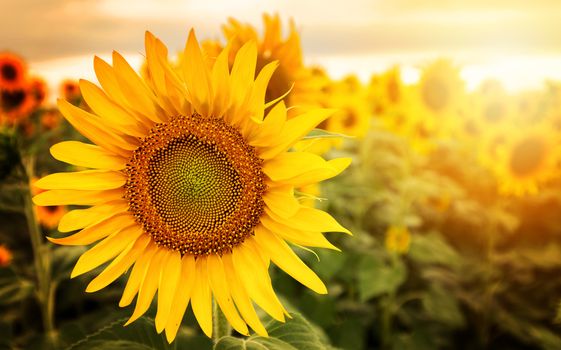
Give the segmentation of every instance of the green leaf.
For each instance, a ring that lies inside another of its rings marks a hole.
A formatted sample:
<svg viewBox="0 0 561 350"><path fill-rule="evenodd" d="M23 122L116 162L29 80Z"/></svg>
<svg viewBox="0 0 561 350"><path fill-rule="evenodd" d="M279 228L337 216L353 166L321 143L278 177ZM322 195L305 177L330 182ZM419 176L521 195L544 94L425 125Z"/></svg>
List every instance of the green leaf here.
<svg viewBox="0 0 561 350"><path fill-rule="evenodd" d="M53 280L60 281L70 279L70 275L73 268L81 254L88 250L82 246L67 246L61 247L57 246L53 246L52 251L52 261L51 263Z"/></svg>
<svg viewBox="0 0 561 350"><path fill-rule="evenodd" d="M303 140L315 139L326 138L354 138L353 136L337 133L332 132L321 129L314 129L304 137L303 136Z"/></svg>
<svg viewBox="0 0 561 350"><path fill-rule="evenodd" d="M430 319L438 321L452 328L461 328L465 323L464 318L457 300L451 292L437 285L431 287L429 292L424 297L422 301L423 307Z"/></svg>
<svg viewBox="0 0 561 350"><path fill-rule="evenodd" d="M237 349L258 350L324 350L333 349L312 325L304 317L299 314L291 313L292 319L288 319L286 323L282 323L277 321L271 321L266 326L269 333L269 337L253 336L246 338L238 338L230 336L221 338L214 346L214 350L233 350Z"/></svg>
<svg viewBox="0 0 561 350"><path fill-rule="evenodd" d="M28 297L33 293L34 287L33 283L31 281L19 278L11 268L0 268L0 305L4 305L17 302L22 300Z"/></svg>
<svg viewBox="0 0 561 350"><path fill-rule="evenodd" d="M175 340L172 344L168 344L164 334L158 334L155 329L154 320L148 317L143 317L126 327L122 326L128 318L123 318L115 321L99 330L68 346L66 350L80 350L101 349L120 350L125 349L156 350L179 349L211 349L211 341L206 337L192 332L188 332L186 327L182 327Z"/></svg>
<svg viewBox="0 0 561 350"><path fill-rule="evenodd" d="M426 236L422 235L413 235L412 238L410 249L408 256L414 261L424 264L441 264L455 268L459 267L461 259L455 250L436 234L431 234Z"/></svg>
<svg viewBox="0 0 561 350"><path fill-rule="evenodd" d="M394 293L401 284L406 281L407 270L401 259L396 258L388 263L384 258L379 256L367 255L362 258L359 264L358 277L358 283L359 293L361 301L365 301L371 298L379 296L388 293Z"/></svg>

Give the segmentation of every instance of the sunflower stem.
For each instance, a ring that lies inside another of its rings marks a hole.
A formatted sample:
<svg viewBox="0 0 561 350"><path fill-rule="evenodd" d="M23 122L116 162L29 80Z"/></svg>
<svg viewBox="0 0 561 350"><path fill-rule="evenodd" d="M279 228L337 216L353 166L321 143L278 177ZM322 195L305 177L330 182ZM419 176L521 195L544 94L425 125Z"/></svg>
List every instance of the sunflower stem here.
<svg viewBox="0 0 561 350"><path fill-rule="evenodd" d="M56 335L54 325L54 304L55 286L51 285L50 276L50 255L48 250L44 249L42 232L37 221L32 197L30 181L34 173L34 158L30 157L22 159L22 166L25 173L25 180L28 184L23 192L24 209L34 257L34 262L37 281L37 297L40 307L44 330L47 338L51 345L56 349Z"/></svg>
<svg viewBox="0 0 561 350"><path fill-rule="evenodd" d="M213 331L212 335L213 343L215 344L223 337L231 335L231 327L225 316L218 305L215 299L213 299Z"/></svg>

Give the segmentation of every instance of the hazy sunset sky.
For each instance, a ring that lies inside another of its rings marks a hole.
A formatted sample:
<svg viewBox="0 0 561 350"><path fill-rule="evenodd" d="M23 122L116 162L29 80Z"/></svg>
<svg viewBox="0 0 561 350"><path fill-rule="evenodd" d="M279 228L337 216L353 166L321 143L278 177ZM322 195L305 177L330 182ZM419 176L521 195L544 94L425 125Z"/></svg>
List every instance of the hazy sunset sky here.
<svg viewBox="0 0 561 350"><path fill-rule="evenodd" d="M220 26L230 17L261 27L262 12L280 13L286 25L290 17L294 19L301 34L306 62L325 66L335 78L353 72L365 80L374 72L379 72L395 64L404 64L406 79L415 79L416 68L435 58L448 56L464 67L462 74L472 87L486 77L494 77L503 81L508 88L516 90L528 87L538 87L545 78L561 79L561 0L524 1L519 0L501 1L389 0L303 1L294 0L282 1L245 0L239 1L143 0L2 0L0 15L0 50L8 49L24 56L34 71L45 76L52 83L64 77L93 77L92 58L94 54L107 58L114 48L138 65L142 59L144 31L149 30L162 39L172 52L182 49L190 27L195 27L199 39L220 37Z"/></svg>

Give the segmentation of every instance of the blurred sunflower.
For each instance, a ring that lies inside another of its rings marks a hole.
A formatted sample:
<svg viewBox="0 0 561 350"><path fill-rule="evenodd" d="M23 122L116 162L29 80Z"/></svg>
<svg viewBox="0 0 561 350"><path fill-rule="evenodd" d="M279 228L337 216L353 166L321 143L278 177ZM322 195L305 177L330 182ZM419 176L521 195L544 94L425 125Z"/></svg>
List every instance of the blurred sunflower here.
<svg viewBox="0 0 561 350"><path fill-rule="evenodd" d="M37 106L39 106L44 102L47 95L47 85L44 79L43 79L39 77L32 77L29 83L32 95L33 95L35 104Z"/></svg>
<svg viewBox="0 0 561 350"><path fill-rule="evenodd" d="M10 250L3 244L0 244L0 267L5 267L10 265L12 258L12 254Z"/></svg>
<svg viewBox="0 0 561 350"><path fill-rule="evenodd" d="M350 159L324 160L319 156L304 152L288 151L295 143L331 114L332 110L313 110L286 121L285 103L265 104L266 88L278 65L276 61L264 65L256 76L258 53L256 42L250 41L238 49L230 73L228 48L220 52L212 67L208 65L192 30L180 62L181 74L177 75L168 60L166 47L150 33L146 33L146 54L150 80L144 81L117 52L113 53L113 66L96 57L94 67L102 89L87 81L80 81L81 92L95 115L59 99L59 108L69 122L96 145L67 141L52 146L51 152L58 160L95 170L52 174L36 182L36 186L49 190L34 197L36 205L94 205L90 208L71 211L60 220L60 232L82 231L64 238L49 238L53 242L66 245L87 245L102 240L80 257L71 276L76 277L112 260L86 288L90 293L107 286L133 266L119 306L128 306L137 295L135 309L127 325L146 313L157 291L158 304L155 324L158 332L165 330L168 341L173 342L189 302L202 329L209 337L212 333L212 301L213 297L235 330L248 335L248 325L261 335L267 334L252 305L252 300L274 318L283 322L287 313L274 292L267 269L271 261L306 286L319 293L327 293L323 283L290 248L287 241L306 246L336 249L320 232L349 232L325 212L301 205L294 195L294 188L315 183L337 175L349 165ZM270 110L265 119L264 112L269 106Z"/></svg>
<svg viewBox="0 0 561 350"><path fill-rule="evenodd" d="M59 126L61 124L62 120L62 116L58 110L54 109L47 109L42 113L40 117L40 121L41 127L45 130L52 130Z"/></svg>
<svg viewBox="0 0 561 350"><path fill-rule="evenodd" d="M371 116L370 109L365 99L360 96L344 94L334 94L330 99L330 107L337 109L337 112L324 123L325 130L346 135L358 137L364 137L369 128Z"/></svg>
<svg viewBox="0 0 561 350"><path fill-rule="evenodd" d="M416 85L418 112L425 119L434 119L433 125L438 127L439 134L447 136L454 130L460 127L461 120L458 114L462 107L465 101L465 96L464 83L460 76L459 69L448 60L440 59L427 66L422 72L419 83Z"/></svg>
<svg viewBox="0 0 561 350"><path fill-rule="evenodd" d="M411 239L411 235L407 227L399 226L390 226L387 231L385 241L385 246L388 251L400 254L408 253Z"/></svg>
<svg viewBox="0 0 561 350"><path fill-rule="evenodd" d="M60 92L59 90L60 97L68 101L75 101L81 97L80 90L80 88L78 84L75 80L67 79L63 81L62 81L60 85Z"/></svg>
<svg viewBox="0 0 561 350"><path fill-rule="evenodd" d="M10 90L0 90L0 124L4 124L13 125L21 122L28 117L35 106L35 99L28 85L27 87Z"/></svg>
<svg viewBox="0 0 561 350"><path fill-rule="evenodd" d="M503 144L498 147L497 154L493 167L499 183L499 191L506 194L520 195L537 193L539 184L552 178L558 176L559 146L559 136L545 125L542 124L529 128L518 129L507 133L508 137L503 138Z"/></svg>
<svg viewBox="0 0 561 350"><path fill-rule="evenodd" d="M7 90L14 90L23 88L26 84L26 80L27 70L25 62L18 56L14 54L6 52L2 52L0 55L0 89Z"/></svg>
<svg viewBox="0 0 561 350"><path fill-rule="evenodd" d="M283 38L280 19L278 15L263 14L264 35L260 38L255 27L248 24L244 24L232 18L223 27L223 32L231 48L230 59L231 65L236 53L245 42L253 40L258 43L257 71L261 69L272 61L279 61L279 66L272 77L266 91L266 100L271 101L288 93L284 100L288 106L301 105L307 105L316 93L314 89L314 82L311 78L311 72L304 67L303 62L300 38L293 21L290 21L288 37ZM203 45L214 47L214 53L219 49L214 41L213 43Z"/></svg>
<svg viewBox="0 0 561 350"><path fill-rule="evenodd" d="M372 110L375 116L384 116L399 107L402 107L404 103L405 91L405 87L401 79L401 73L399 67L395 66L382 74L372 76L372 77L368 86L368 97L369 101L372 105Z"/></svg>

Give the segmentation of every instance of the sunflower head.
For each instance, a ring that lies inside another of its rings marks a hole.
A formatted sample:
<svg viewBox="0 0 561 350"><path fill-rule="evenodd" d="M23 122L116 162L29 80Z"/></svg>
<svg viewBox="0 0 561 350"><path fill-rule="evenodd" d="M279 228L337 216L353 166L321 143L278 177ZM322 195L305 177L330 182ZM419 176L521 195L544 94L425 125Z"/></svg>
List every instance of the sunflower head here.
<svg viewBox="0 0 561 350"><path fill-rule="evenodd" d="M516 130L509 133L503 138L503 142L496 150L497 155L493 168L501 187L499 189L502 193L519 195L530 194L538 192L539 184L558 176L559 146L559 136L544 125L538 125L522 130Z"/></svg>
<svg viewBox="0 0 561 350"><path fill-rule="evenodd" d="M78 84L79 83L74 80L70 79L66 79L60 83L60 87L59 96L63 99L67 101L75 101L81 98L80 89L80 88Z"/></svg>
<svg viewBox="0 0 561 350"><path fill-rule="evenodd" d="M93 144L67 140L52 147L51 152L56 159L91 170L52 174L36 182L37 187L48 190L33 197L36 205L92 205L87 209L72 210L61 219L58 227L61 232L80 231L70 236L50 240L55 243L69 245L87 245L100 241L81 256L72 273L72 278L111 261L87 287L88 292L100 290L130 270L120 306L129 306L136 295L136 304L128 325L146 312L157 292L156 331L165 333L170 342L174 339L189 302L203 331L210 336L212 332L212 298L237 332L248 335L248 325L260 335L267 334L254 309L253 301L275 319L282 321L287 313L274 292L267 270L271 261L317 293L326 293L326 287L292 250L288 242L303 246L336 249L321 232L348 232L327 213L301 203L294 190L338 175L349 165L350 159L325 160L319 156L293 149L299 140L330 115L333 110L312 110L289 119L284 102L266 103L266 90L279 63L273 61L258 69L258 45L253 39L239 47L232 64L228 47L212 58L202 50L192 30L178 67L171 67L164 44L150 33L146 33L147 74L142 79L118 53L114 52L112 65L98 58L94 58L94 67L101 87L84 80L80 81L80 90L92 114L61 99L58 106L65 118Z"/></svg>
<svg viewBox="0 0 561 350"><path fill-rule="evenodd" d="M24 60L18 56L14 54L6 52L2 52L0 55L0 90L10 90L19 89L23 88L26 84L27 78L27 69L26 64Z"/></svg>
<svg viewBox="0 0 561 350"><path fill-rule="evenodd" d="M464 94L464 84L459 73L459 69L450 62L446 60L437 60L424 69L417 87L420 101L422 106L427 109L430 113L441 116L453 113L458 109Z"/></svg>
<svg viewBox="0 0 561 350"><path fill-rule="evenodd" d="M407 227L399 226L390 226L386 232L385 245L386 249L390 252L393 252L399 254L403 254L408 253L411 239L411 235Z"/></svg>
<svg viewBox="0 0 561 350"><path fill-rule="evenodd" d="M47 96L48 91L47 90L47 84L44 79L43 79L39 77L32 77L29 83L32 96L33 94L35 104L36 106L40 106L45 100Z"/></svg>
<svg viewBox="0 0 561 350"><path fill-rule="evenodd" d="M0 90L0 124L13 125L23 122L30 114L36 105L36 101L29 86L25 86L22 88L7 90Z"/></svg>
<svg viewBox="0 0 561 350"><path fill-rule="evenodd" d="M249 40L254 40L258 46L257 71L274 61L278 61L279 65L268 84L265 97L270 101L285 95L284 100L287 105L294 105L306 98L306 93L310 93L309 86L311 73L303 65L302 52L300 38L293 21L290 22L287 36L283 37L283 33L280 18L278 14L273 15L263 14L264 33L261 37L258 33L256 28L248 24L241 23L234 19L230 19L228 23L223 26L223 32L231 49L230 62L232 62L240 47ZM212 47L212 51L217 52L216 46L211 42L204 45Z"/></svg>

